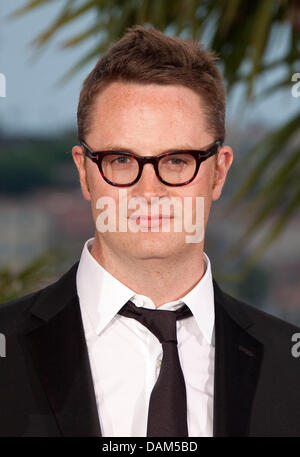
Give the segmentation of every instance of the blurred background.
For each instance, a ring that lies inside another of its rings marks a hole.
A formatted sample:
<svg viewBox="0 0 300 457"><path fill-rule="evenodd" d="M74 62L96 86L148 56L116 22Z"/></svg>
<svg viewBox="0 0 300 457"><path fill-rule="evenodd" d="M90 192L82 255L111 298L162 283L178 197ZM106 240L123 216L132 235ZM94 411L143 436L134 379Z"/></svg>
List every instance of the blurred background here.
<svg viewBox="0 0 300 457"><path fill-rule="evenodd" d="M94 235L89 203L82 197L75 167L72 162L71 149L76 143L76 111L81 84L108 45L121 37L127 27L137 24L154 26L167 34L199 40L205 48L215 49L220 58L219 66L224 76L227 90L227 130L226 143L232 146L235 156L221 199L213 204L206 237L206 251L211 259L214 277L227 292L257 307L300 326L300 172L300 0L189 0L173 1L153 0L15 0L11 2L0 0L0 303L36 290L59 278L79 257L85 240Z"/></svg>

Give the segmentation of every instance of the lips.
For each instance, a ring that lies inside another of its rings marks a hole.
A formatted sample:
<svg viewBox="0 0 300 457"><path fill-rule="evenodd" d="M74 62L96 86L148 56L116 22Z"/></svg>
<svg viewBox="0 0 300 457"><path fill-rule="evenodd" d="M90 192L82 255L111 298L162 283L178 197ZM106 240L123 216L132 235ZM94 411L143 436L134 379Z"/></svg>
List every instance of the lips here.
<svg viewBox="0 0 300 457"><path fill-rule="evenodd" d="M142 215L137 215L133 216L132 215L131 219L150 220L162 219L171 219L172 217L173 216L165 215L154 216Z"/></svg>
<svg viewBox="0 0 300 457"><path fill-rule="evenodd" d="M161 215L152 217L147 215L134 215L129 218L134 221L135 221L136 224L140 226L149 227L159 226L169 220L173 220L173 216L167 215Z"/></svg>

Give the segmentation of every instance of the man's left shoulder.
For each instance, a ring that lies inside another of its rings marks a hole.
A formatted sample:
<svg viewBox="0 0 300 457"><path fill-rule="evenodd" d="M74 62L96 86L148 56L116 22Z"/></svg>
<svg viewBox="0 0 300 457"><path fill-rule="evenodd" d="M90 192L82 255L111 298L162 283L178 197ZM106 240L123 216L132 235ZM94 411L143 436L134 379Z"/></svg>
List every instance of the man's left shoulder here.
<svg viewBox="0 0 300 457"><path fill-rule="evenodd" d="M274 315L269 312L263 310L254 304L250 304L240 300L235 299L236 303L239 308L243 307L244 312L246 313L256 326L257 328L259 327L263 329L269 328L270 330L273 329L277 331L288 332L292 330L296 330L300 331L300 327L279 317Z"/></svg>
<svg viewBox="0 0 300 457"><path fill-rule="evenodd" d="M300 327L297 325L289 322L259 308L252 303L251 304L234 297L216 285L221 293L223 307L230 316L233 319L238 323L242 322L247 331L258 339L264 344L269 343L275 344L276 342L280 344L283 341L291 343L293 335L299 333L300 338ZM220 293L218 295L220 298Z"/></svg>

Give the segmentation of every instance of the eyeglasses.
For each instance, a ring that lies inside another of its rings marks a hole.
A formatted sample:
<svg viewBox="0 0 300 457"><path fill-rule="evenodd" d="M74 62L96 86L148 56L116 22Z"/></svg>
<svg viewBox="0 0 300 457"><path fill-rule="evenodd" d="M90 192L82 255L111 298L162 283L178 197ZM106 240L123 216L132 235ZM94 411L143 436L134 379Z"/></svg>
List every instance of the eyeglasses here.
<svg viewBox="0 0 300 457"><path fill-rule="evenodd" d="M190 183L196 177L201 163L218 152L218 148L222 145L222 141L218 140L204 150L177 150L160 154L156 156L140 156L130 152L118 150L119 151L94 151L83 141L79 142L84 148L86 156L96 163L103 179L109 184L119 187L126 187L134 185L140 178L145 164L149 163L153 164L157 178L164 184L170 186L182 186Z"/></svg>

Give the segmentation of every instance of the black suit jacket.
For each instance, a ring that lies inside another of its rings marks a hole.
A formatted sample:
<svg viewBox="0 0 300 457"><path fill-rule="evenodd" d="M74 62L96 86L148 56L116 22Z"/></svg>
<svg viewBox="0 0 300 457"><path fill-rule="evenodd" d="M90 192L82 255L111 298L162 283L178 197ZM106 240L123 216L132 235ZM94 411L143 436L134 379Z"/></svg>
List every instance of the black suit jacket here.
<svg viewBox="0 0 300 457"><path fill-rule="evenodd" d="M0 332L6 336L6 357L0 358L0 436L101 436L93 384L76 287L77 262L61 279L42 290L0 306ZM213 279L215 302L215 367L213 436L300 436L300 359L293 357L291 351L293 334L298 333L300 329L237 300L221 290Z"/></svg>

